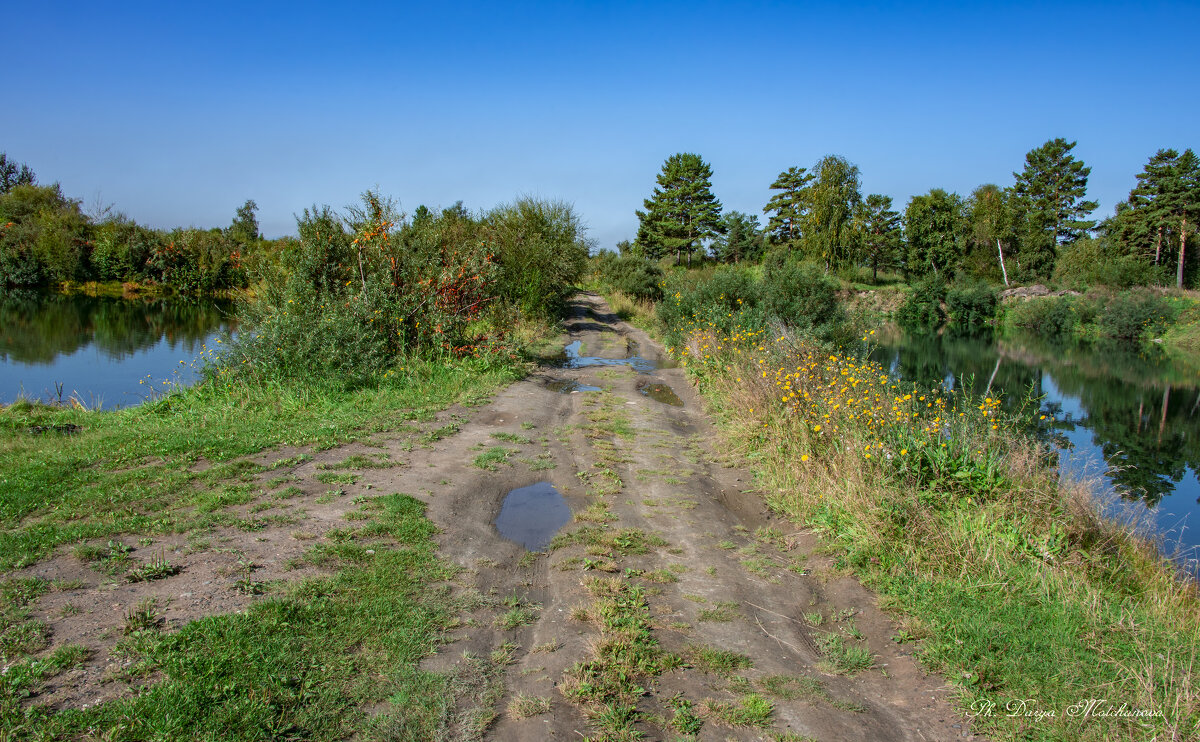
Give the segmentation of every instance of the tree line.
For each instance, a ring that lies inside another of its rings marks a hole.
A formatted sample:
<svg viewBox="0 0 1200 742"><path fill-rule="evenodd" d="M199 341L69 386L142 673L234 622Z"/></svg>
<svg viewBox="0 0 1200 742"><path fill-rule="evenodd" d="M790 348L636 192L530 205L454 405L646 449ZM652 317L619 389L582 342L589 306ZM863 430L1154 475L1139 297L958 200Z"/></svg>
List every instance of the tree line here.
<svg viewBox="0 0 1200 742"><path fill-rule="evenodd" d="M946 280L964 275L997 283L1055 281L1077 285L1197 285L1194 252L1200 213L1200 162L1192 150L1161 149L1149 158L1127 200L1119 203L1112 217L1097 221L1093 215L1099 204L1086 198L1090 168L1071 153L1077 143L1057 137L1030 151L1010 187L982 184L966 197L938 188L911 198L901 213L889 195L862 193L859 168L839 155L824 156L811 168L791 166L770 183L771 197L762 209L768 223L761 225L758 216L735 211L725 213L712 191L712 167L695 153L678 153L666 159L651 195L637 213L639 224L635 240L618 243L620 253L656 260L672 255L677 264L707 257L726 262L759 261L768 251L824 265L826 272L868 270L875 281L881 272L900 272L908 279L931 276Z"/></svg>
<svg viewBox="0 0 1200 742"><path fill-rule="evenodd" d="M0 289L43 287L68 281L115 281L158 286L182 293L207 293L244 287L248 279L247 263L270 256L282 243L262 239L256 216L257 204L248 199L235 213L228 227L208 229L182 228L163 230L146 227L109 207L99 207L86 214L80 200L65 196L59 184L38 185L36 174L26 165L15 162L0 152Z"/></svg>

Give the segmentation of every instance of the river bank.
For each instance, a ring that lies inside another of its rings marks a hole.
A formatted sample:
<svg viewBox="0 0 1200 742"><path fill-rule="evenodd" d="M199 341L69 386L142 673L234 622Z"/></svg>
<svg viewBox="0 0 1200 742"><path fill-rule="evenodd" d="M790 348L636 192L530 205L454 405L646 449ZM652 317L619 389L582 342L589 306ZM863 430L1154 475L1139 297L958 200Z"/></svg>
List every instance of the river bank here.
<svg viewBox="0 0 1200 742"><path fill-rule="evenodd" d="M956 685L961 709L991 709L977 728L998 736L1034 739L1110 739L1116 737L1184 738L1197 732L1200 705L1189 678L1200 644L1199 602L1194 582L1183 580L1150 543L1099 515L1087 483L1062 482L994 399L931 394L919 388L876 388L887 370L785 333L768 336L755 329L722 333L700 318L695 326L664 328L651 305L612 297L616 311L653 331L684 338L675 349L719 421L727 446L752 468L775 510L820 535L840 567L864 580L905 627L895 640L919 642L918 656ZM1069 712L1082 698L1118 699L1154 717L1079 719ZM1009 714L1010 703L1024 699L1038 715Z"/></svg>

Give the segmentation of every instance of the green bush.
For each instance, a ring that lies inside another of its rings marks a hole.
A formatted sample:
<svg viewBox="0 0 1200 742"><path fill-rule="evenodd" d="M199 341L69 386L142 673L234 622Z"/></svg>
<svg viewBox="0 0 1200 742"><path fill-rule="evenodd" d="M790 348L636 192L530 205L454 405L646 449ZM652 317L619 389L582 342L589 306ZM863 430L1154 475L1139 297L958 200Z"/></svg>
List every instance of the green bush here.
<svg viewBox="0 0 1200 742"><path fill-rule="evenodd" d="M1163 283L1167 278L1165 266L1155 266L1147 260L1116 253L1105 240L1085 238L1061 247L1055 264L1054 279L1056 283L1081 291L1094 286L1107 286L1118 288Z"/></svg>
<svg viewBox="0 0 1200 742"><path fill-rule="evenodd" d="M1046 339L1055 339L1072 335L1081 324L1074 299L1067 297L1039 297L1017 302L1008 307L1009 323L1029 330Z"/></svg>
<svg viewBox="0 0 1200 742"><path fill-rule="evenodd" d="M669 344L676 345L695 326L705 326L728 334L738 327L765 327L765 318L760 307L760 286L746 270L733 267L720 267L705 278L697 279L683 271L671 272L667 277L663 300L657 305L657 317L667 333Z"/></svg>
<svg viewBox="0 0 1200 742"><path fill-rule="evenodd" d="M564 202L522 198L510 204L499 206L489 212L483 220L482 232L499 266L498 293L528 314L549 317L557 314L583 275L587 263L588 245L584 238L584 227L570 205Z"/></svg>
<svg viewBox="0 0 1200 742"><path fill-rule="evenodd" d="M19 287L40 285L46 282L72 280L82 276L85 265L88 244L88 221L80 210L78 202L64 197L59 186L18 185L0 196L0 273L0 285Z"/></svg>
<svg viewBox="0 0 1200 742"><path fill-rule="evenodd" d="M951 286L946 293L946 303L950 324L957 329L972 332L984 328L994 318L998 304L997 292L985 281L967 280L958 282Z"/></svg>
<svg viewBox="0 0 1200 742"><path fill-rule="evenodd" d="M411 222L402 222L391 202L367 191L362 206L340 216L327 207L306 209L298 221L299 240L270 260L254 262L261 294L243 308L244 323L218 372L310 378L340 387L363 386L395 367L404 357L511 357L502 337L519 310L536 315L554 308L582 270L578 225L567 208L552 203L520 202L477 219L459 205L435 214L422 207ZM528 283L522 285L515 274L522 266L530 272Z"/></svg>
<svg viewBox="0 0 1200 742"><path fill-rule="evenodd" d="M896 312L899 323L912 331L931 331L937 329L946 317L941 305L946 295L946 286L938 276L931 276L913 283L911 292L903 304Z"/></svg>
<svg viewBox="0 0 1200 742"><path fill-rule="evenodd" d="M1114 338L1135 339L1160 333L1171 322L1173 311L1167 300L1147 289L1135 289L1114 295L1098 318L1097 323L1100 334Z"/></svg>
<svg viewBox="0 0 1200 742"><path fill-rule="evenodd" d="M595 271L604 283L610 287L641 300L658 301L663 297L664 272L656 263L642 258L631 256L620 256L611 252L602 252L595 260Z"/></svg>
<svg viewBox="0 0 1200 742"><path fill-rule="evenodd" d="M762 286L763 305L768 315L797 330L810 331L826 339L840 326L844 319L844 312L837 299L837 282L826 275L819 267L806 263L790 263L764 271Z"/></svg>

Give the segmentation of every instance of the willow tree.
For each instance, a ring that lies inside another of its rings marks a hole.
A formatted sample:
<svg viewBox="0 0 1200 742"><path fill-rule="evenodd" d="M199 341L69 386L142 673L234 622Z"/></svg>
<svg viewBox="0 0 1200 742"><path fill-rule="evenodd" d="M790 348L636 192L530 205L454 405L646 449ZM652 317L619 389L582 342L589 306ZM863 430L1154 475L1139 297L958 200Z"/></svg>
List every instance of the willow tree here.
<svg viewBox="0 0 1200 742"><path fill-rule="evenodd" d="M853 253L853 238L852 218L855 210L862 198L860 191L859 169L841 156L830 155L821 159L814 168L814 179L808 190L808 212L804 220L805 232L803 240L806 253L824 262L827 270L849 261Z"/></svg>

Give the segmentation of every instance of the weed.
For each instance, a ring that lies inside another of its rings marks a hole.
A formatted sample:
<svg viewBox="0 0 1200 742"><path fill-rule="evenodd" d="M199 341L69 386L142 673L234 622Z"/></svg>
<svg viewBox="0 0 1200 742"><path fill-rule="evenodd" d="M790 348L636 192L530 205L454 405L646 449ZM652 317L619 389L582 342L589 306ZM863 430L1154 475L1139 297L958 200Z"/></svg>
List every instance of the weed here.
<svg viewBox="0 0 1200 742"><path fill-rule="evenodd" d="M551 707L550 698L532 696L518 693L508 704L508 715L515 720L523 719L548 713Z"/></svg>
<svg viewBox="0 0 1200 742"><path fill-rule="evenodd" d="M499 471L500 465L509 463L509 458L517 452L515 449L506 448L501 446L496 446L488 449L474 458L473 465L479 468L491 471Z"/></svg>
<svg viewBox="0 0 1200 742"><path fill-rule="evenodd" d="M732 727L755 727L764 728L769 726L774 707L771 702L757 694L747 694L734 703L721 702L710 699L705 701L702 705L704 715L715 723Z"/></svg>
<svg viewBox="0 0 1200 742"><path fill-rule="evenodd" d="M839 674L852 674L859 671L870 669L874 665L873 657L869 650L861 646L850 644L842 634L830 632L817 637L816 642L825 657L825 662L830 669Z"/></svg>
<svg viewBox="0 0 1200 742"><path fill-rule="evenodd" d="M707 646L696 646L689 651L688 656L692 664L705 673L723 675L729 675L738 670L748 669L753 666L751 658L745 655L734 652Z"/></svg>
<svg viewBox="0 0 1200 742"><path fill-rule="evenodd" d="M128 573L127 578L128 582L142 582L163 579L177 574L182 570L177 566L170 564L165 555L165 549L160 549L159 553L152 556L151 560L140 567L136 568Z"/></svg>
<svg viewBox="0 0 1200 742"><path fill-rule="evenodd" d="M537 620L538 613L537 608L533 606L522 605L513 607L496 617L494 621L495 626L503 630L514 630L522 626L530 624Z"/></svg>
<svg viewBox="0 0 1200 742"><path fill-rule="evenodd" d="M672 709L674 713L669 725L672 729L682 735L698 735L703 725L703 721L695 712L695 703L685 698L679 693L666 700L667 706Z"/></svg>
<svg viewBox="0 0 1200 742"><path fill-rule="evenodd" d="M134 607L126 612L124 625L122 631L127 636L143 632L156 632L160 630L164 622L163 618L157 608L157 601L153 598L145 598Z"/></svg>
<svg viewBox="0 0 1200 742"><path fill-rule="evenodd" d="M713 608L707 608L701 609L697 615L697 621L704 622L709 622L728 623L741 616L739 603L728 601L722 601L714 604Z"/></svg>
<svg viewBox="0 0 1200 742"><path fill-rule="evenodd" d="M495 432L490 435L492 437L502 441L519 444L532 444L532 439L522 435L506 432Z"/></svg>
<svg viewBox="0 0 1200 742"><path fill-rule="evenodd" d="M556 639L533 646L531 650L532 653L552 653L558 651L563 645Z"/></svg>
<svg viewBox="0 0 1200 742"><path fill-rule="evenodd" d="M642 573L641 578L649 582L664 584L678 582L679 578L674 571L667 569L659 569Z"/></svg>

